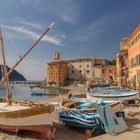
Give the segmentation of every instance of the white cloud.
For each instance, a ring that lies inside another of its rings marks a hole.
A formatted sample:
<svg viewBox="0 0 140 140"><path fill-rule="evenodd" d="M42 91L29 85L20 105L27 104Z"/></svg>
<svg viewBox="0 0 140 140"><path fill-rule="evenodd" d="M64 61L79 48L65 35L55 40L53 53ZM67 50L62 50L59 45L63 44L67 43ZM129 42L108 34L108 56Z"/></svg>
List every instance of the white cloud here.
<svg viewBox="0 0 140 140"><path fill-rule="evenodd" d="M39 10L42 14L46 12L47 13L49 13L49 15L55 17L60 20L60 19L68 23L74 24L77 23L80 15L80 10L79 12L80 7L79 9L77 2L74 0L62 0L46 1L44 0L44 2L36 3L36 6L37 4Z"/></svg>
<svg viewBox="0 0 140 140"><path fill-rule="evenodd" d="M36 39L41 35L36 32L32 31L28 29L23 26L11 26L3 25L4 28L18 32L28 36L29 37L33 39ZM50 36L46 35L48 36L42 38L41 41L47 42L60 46L62 46L61 38L57 37Z"/></svg>
<svg viewBox="0 0 140 140"><path fill-rule="evenodd" d="M41 28L41 26L39 24L31 22L32 21L28 21L21 18L17 18L13 20L10 21L18 24L24 25L31 26L29 27L35 28L40 30Z"/></svg>
<svg viewBox="0 0 140 140"><path fill-rule="evenodd" d="M82 28L85 28L81 31L82 30L78 31L78 32L75 37L75 39L82 42L83 41L85 41L89 39L90 38L96 38L106 30L104 27L105 27L105 21L102 21L105 19L99 18L101 19L97 19L97 20L93 22L89 25L85 27Z"/></svg>

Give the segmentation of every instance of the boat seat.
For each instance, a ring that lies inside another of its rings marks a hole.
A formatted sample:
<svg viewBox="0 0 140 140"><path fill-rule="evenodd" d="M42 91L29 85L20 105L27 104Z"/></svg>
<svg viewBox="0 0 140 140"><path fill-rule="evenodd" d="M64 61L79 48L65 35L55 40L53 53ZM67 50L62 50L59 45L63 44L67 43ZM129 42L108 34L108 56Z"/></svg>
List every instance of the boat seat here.
<svg viewBox="0 0 140 140"><path fill-rule="evenodd" d="M86 102L80 105L81 110L82 109L85 108L89 108L89 107L93 106L94 103L90 102Z"/></svg>
<svg viewBox="0 0 140 140"><path fill-rule="evenodd" d="M74 101L72 102L65 102L63 106L67 108L68 108L72 105L76 104L77 102L78 101Z"/></svg>

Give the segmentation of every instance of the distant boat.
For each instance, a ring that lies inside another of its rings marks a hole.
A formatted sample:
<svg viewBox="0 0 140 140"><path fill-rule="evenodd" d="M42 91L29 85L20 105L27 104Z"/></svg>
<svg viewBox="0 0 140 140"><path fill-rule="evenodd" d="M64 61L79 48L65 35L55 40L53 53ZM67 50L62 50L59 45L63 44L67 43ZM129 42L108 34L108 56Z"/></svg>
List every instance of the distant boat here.
<svg viewBox="0 0 140 140"><path fill-rule="evenodd" d="M111 94L107 93L109 94L99 93L86 93L88 94L87 97L90 98L99 98L106 99L110 100L108 99L119 100L132 100L140 98L139 97L139 92L125 92L127 93L118 94L114 93L116 94L110 93Z"/></svg>
<svg viewBox="0 0 140 140"><path fill-rule="evenodd" d="M110 100L108 99L115 100L130 100L139 99L139 92L137 91L130 91L129 89L125 89L115 86L111 87L101 87L95 88L89 92L87 94L87 98L99 98L106 99Z"/></svg>
<svg viewBox="0 0 140 140"><path fill-rule="evenodd" d="M51 114L54 110L54 106L47 104L48 105L33 102L31 101L20 101L12 100L11 98L11 94L8 77L16 66L22 61L25 57L35 46L44 35L49 31L52 26L52 23L46 30L38 39L30 49L23 55L11 69L7 72L6 64L5 60L5 56L3 44L3 40L1 32L0 33L0 45L2 50L2 54L3 70L3 77L0 83L5 83L6 91L6 98L4 99L0 99L0 129L1 129L12 132L17 132L20 130L24 130L34 132L38 134L40 134L41 137L48 138L50 139L54 135L52 119L52 114Z"/></svg>
<svg viewBox="0 0 140 140"><path fill-rule="evenodd" d="M35 87L33 88L31 88L31 95L34 96L52 96L59 95L59 94L55 92L57 91L52 90L54 91L50 93L49 91L48 93L48 89L41 88Z"/></svg>

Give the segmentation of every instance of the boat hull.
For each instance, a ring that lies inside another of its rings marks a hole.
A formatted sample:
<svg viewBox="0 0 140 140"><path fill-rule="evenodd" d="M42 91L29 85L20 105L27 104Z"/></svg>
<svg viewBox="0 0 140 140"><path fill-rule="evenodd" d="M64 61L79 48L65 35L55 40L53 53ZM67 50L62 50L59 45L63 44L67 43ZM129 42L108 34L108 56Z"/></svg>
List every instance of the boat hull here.
<svg viewBox="0 0 140 140"><path fill-rule="evenodd" d="M20 126L14 125L16 126L5 125L1 125L0 123L0 129L10 132L17 132L21 130L22 131L29 131L35 133L33 134L37 134L41 137L44 138L48 138L52 137L52 134L54 130L52 126L53 125L46 124L48 125L39 125L29 126L31 125L24 126Z"/></svg>
<svg viewBox="0 0 140 140"><path fill-rule="evenodd" d="M116 100L132 100L140 98L139 97L137 92L135 93L130 93L126 94L128 93L124 94L110 94L96 93L92 93L88 94L88 98L100 98L105 99L109 99L113 100L111 99Z"/></svg>
<svg viewBox="0 0 140 140"><path fill-rule="evenodd" d="M0 104L0 129L11 132L17 132L21 130L25 130L28 131L33 132L40 135L41 137L45 138L49 138L53 136L54 134L53 130L52 113L54 108L50 105L38 106L30 107L32 106L8 105L6 104L8 103L2 102ZM19 101L18 103L20 103Z"/></svg>
<svg viewBox="0 0 140 140"><path fill-rule="evenodd" d="M96 105L97 104L96 101L95 100L93 105L94 106L90 106L90 103L92 104L91 100L90 102L88 100L82 101L79 99L79 101L77 100L62 100L60 103L60 107L61 105L62 110L59 114L60 119L63 123L73 127L84 128L95 129L95 130L99 129L103 129L103 125L101 120L100 119L99 115L97 114L96 109L94 105L94 104ZM112 108L118 115L123 116L124 113L122 107L121 103L116 101L112 102L114 101L109 102L105 101L101 103L97 103L104 106L105 106L105 102L107 102L107 104L110 104ZM84 103L89 106L85 106L85 108L81 108L81 105L82 107ZM78 102L79 103L81 104L79 106ZM82 102L82 105L81 103Z"/></svg>

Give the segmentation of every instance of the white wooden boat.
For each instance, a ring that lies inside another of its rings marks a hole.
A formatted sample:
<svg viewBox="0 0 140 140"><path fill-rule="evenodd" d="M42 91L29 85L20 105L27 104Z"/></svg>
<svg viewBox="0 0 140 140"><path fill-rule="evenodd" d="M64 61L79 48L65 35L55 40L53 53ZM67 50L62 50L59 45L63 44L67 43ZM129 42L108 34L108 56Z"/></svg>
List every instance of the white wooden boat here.
<svg viewBox="0 0 140 140"><path fill-rule="evenodd" d="M64 99L60 101L60 107L64 110L69 110L79 112L85 112L96 113L95 105L98 104L102 105L100 106L106 106L104 105L110 104L114 111L122 111L123 107L123 105L119 102L121 101L117 101L113 100L115 101L111 100L113 101L109 100L96 100L92 99L94 100L90 99L90 100L82 98L83 99Z"/></svg>
<svg viewBox="0 0 140 140"><path fill-rule="evenodd" d="M130 100L139 99L139 92L128 92L116 94L115 92L115 94L111 93L107 94L98 92L96 93L87 93L87 98L99 98L111 100Z"/></svg>
<svg viewBox="0 0 140 140"><path fill-rule="evenodd" d="M95 131L93 132L99 131L104 129L103 123L101 119L99 114L97 113L96 108L95 108L97 104L102 107L110 104L112 109L115 111L117 116L123 116L124 118L124 112L121 103L117 101L104 100L100 101L85 99L71 99L73 100L67 99L63 99L62 101L61 99L60 105L62 110L59 113L59 117L61 122L69 126L74 127L85 129L85 133L88 137L92 135L93 131Z"/></svg>
<svg viewBox="0 0 140 140"><path fill-rule="evenodd" d="M46 31L42 33L42 34L29 50L21 57L20 58L15 65L11 68L9 72L7 72L6 64L5 60L5 56L3 44L2 34L0 32L0 45L2 52L3 72L3 77L0 83L5 83L6 91L6 98L4 99L0 99L0 129L1 129L12 132L17 132L20 130L26 130L40 134L41 137L51 139L54 135L52 120L52 116L51 118L52 113L54 110L54 106L48 104L48 105L36 103L29 101L15 101L11 99L11 92L9 84L8 77L13 70L24 58L35 46L44 35L49 31L52 26L52 23L46 30Z"/></svg>

